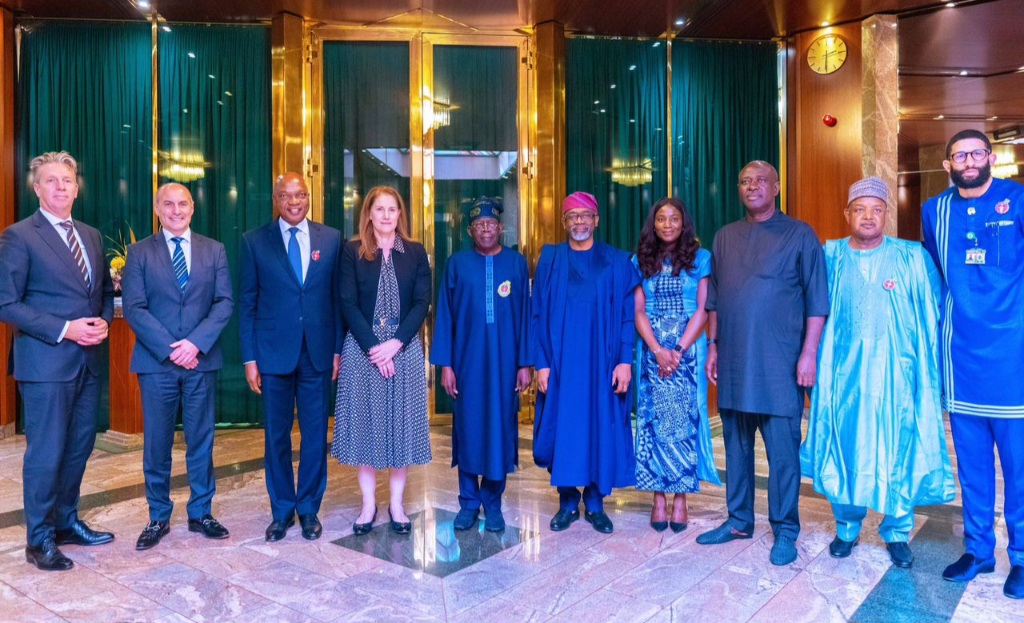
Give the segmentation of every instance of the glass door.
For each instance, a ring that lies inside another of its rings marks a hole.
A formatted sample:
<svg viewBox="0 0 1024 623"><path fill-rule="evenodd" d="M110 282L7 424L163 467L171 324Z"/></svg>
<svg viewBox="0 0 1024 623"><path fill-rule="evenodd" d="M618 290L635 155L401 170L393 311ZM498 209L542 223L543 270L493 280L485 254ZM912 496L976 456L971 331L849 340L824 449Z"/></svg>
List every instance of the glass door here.
<svg viewBox="0 0 1024 623"><path fill-rule="evenodd" d="M529 122L529 42L526 36L420 32L398 29L369 32L327 27L313 30L311 155L310 160L314 218L340 230L347 239L355 235L363 196L375 185L386 184L395 187L407 202L413 235L425 245L434 274L434 298L448 258L455 252L472 247L465 218L470 207L480 196L501 197L504 203L505 246L521 248L529 198ZM451 404L429 364L427 371L432 416L451 413ZM432 339L433 305L423 333L428 356Z"/></svg>

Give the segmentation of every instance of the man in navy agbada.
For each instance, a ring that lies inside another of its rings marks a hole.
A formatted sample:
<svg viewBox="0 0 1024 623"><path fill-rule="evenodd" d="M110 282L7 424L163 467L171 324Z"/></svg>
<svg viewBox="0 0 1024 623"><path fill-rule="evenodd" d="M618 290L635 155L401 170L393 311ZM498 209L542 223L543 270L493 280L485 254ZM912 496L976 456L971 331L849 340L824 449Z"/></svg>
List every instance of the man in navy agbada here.
<svg viewBox="0 0 1024 623"><path fill-rule="evenodd" d="M10 324L14 330L13 372L24 404L26 446L23 467L24 508L27 531L26 560L42 570L68 570L74 563L59 550L59 544L96 545L113 541L113 534L91 530L78 516L80 484L95 441L101 362L99 346L106 338L113 315L113 286L104 265L100 232L70 216L78 191L78 163L67 152L49 152L33 159L30 165L33 188L40 201L40 210L0 232L0 321Z"/></svg>
<svg viewBox="0 0 1024 623"><path fill-rule="evenodd" d="M218 338L231 317L233 306L231 282L224 244L193 232L189 226L195 209L190 191L180 184L168 183L157 189L154 205L162 230L129 247L123 280L123 314L137 337L129 370L138 375L141 393L144 429L143 467L150 521L137 539L136 550L152 549L168 532L173 505L170 496L171 463L176 419L180 410L186 445L186 464L191 492L187 506L188 530L212 539L227 539L229 531L212 516L211 509L215 488L213 449L217 373L224 363Z"/></svg>
<svg viewBox="0 0 1024 623"><path fill-rule="evenodd" d="M635 458L630 419L631 406L630 387L634 337L634 289L641 281L626 252L594 240L594 231L599 226L598 201L589 193L575 192L563 200L563 225L569 238L566 243L544 246L538 262L532 297L532 319L533 361L537 371L538 393L535 422L534 457L537 464L551 471L551 483L559 489L559 510L549 523L552 531L563 531L579 518L578 504L582 496L585 507L585 518L598 532L611 533L614 524L604 511L603 499L615 488L635 485Z"/></svg>
<svg viewBox="0 0 1024 623"><path fill-rule="evenodd" d="M458 467L460 510L454 521L455 530L466 530L476 525L481 505L485 513L485 530L499 533L506 528L500 505L508 474L518 465L518 425L519 393L530 385L527 331L529 319L529 276L525 259L520 253L501 244L503 207L501 199L482 197L470 208L468 232L474 243L473 248L456 253L448 260L439 290L431 362L441 368L441 385L452 398L454 415L452 465Z"/></svg>
<svg viewBox="0 0 1024 623"><path fill-rule="evenodd" d="M245 234L241 243L240 330L242 355L248 385L264 398L266 484L271 503L272 521L265 532L266 541L282 540L298 514L303 537L311 541L320 537L323 528L317 516L326 487L327 471L326 447L331 381L337 378L344 332L338 303L337 270L341 238L340 231L306 219L310 206L308 187L300 174L288 172L277 178L273 190L273 201L278 217L268 224ZM297 486L293 473L291 432L297 412L301 441Z"/></svg>

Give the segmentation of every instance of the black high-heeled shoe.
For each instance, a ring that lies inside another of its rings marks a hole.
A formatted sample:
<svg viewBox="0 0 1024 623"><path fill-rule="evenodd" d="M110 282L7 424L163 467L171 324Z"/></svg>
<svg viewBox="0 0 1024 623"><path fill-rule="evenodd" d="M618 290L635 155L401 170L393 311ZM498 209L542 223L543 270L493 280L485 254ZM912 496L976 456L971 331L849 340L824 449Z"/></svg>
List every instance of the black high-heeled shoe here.
<svg viewBox="0 0 1024 623"><path fill-rule="evenodd" d="M412 525L411 521L407 522L399 522L395 521L389 505L388 511L390 523L390 529L397 534L410 534Z"/></svg>
<svg viewBox="0 0 1024 623"><path fill-rule="evenodd" d="M673 522L669 521L669 527L671 528L672 532L678 534L685 530L689 525L685 522L680 523L678 522Z"/></svg>
<svg viewBox="0 0 1024 623"><path fill-rule="evenodd" d="M377 508L375 505L374 514L370 521L366 523L353 523L353 535L364 535L371 532L377 516Z"/></svg>

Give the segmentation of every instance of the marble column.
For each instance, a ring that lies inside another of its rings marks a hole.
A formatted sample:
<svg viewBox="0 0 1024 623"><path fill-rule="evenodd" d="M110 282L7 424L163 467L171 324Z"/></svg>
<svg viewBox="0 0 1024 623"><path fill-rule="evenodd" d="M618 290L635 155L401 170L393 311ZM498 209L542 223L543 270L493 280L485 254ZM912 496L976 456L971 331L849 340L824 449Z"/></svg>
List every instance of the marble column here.
<svg viewBox="0 0 1024 623"><path fill-rule="evenodd" d="M899 49L897 17L890 15L875 15L862 22L862 169L864 176L877 176L886 182L893 193L897 190L898 146L898 71ZM885 235L896 236L897 222L896 199L894 194L891 199L891 209L885 227Z"/></svg>

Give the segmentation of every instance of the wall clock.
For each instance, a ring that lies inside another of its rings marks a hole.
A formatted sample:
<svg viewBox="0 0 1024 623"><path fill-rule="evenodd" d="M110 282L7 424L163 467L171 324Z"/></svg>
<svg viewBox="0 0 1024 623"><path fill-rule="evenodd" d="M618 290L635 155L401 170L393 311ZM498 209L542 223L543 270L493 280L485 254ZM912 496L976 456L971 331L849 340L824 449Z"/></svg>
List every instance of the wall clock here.
<svg viewBox="0 0 1024 623"><path fill-rule="evenodd" d="M848 51L846 42L836 34L827 34L819 37L812 41L807 53L807 62L812 70L820 74L831 74L840 69L847 59Z"/></svg>

